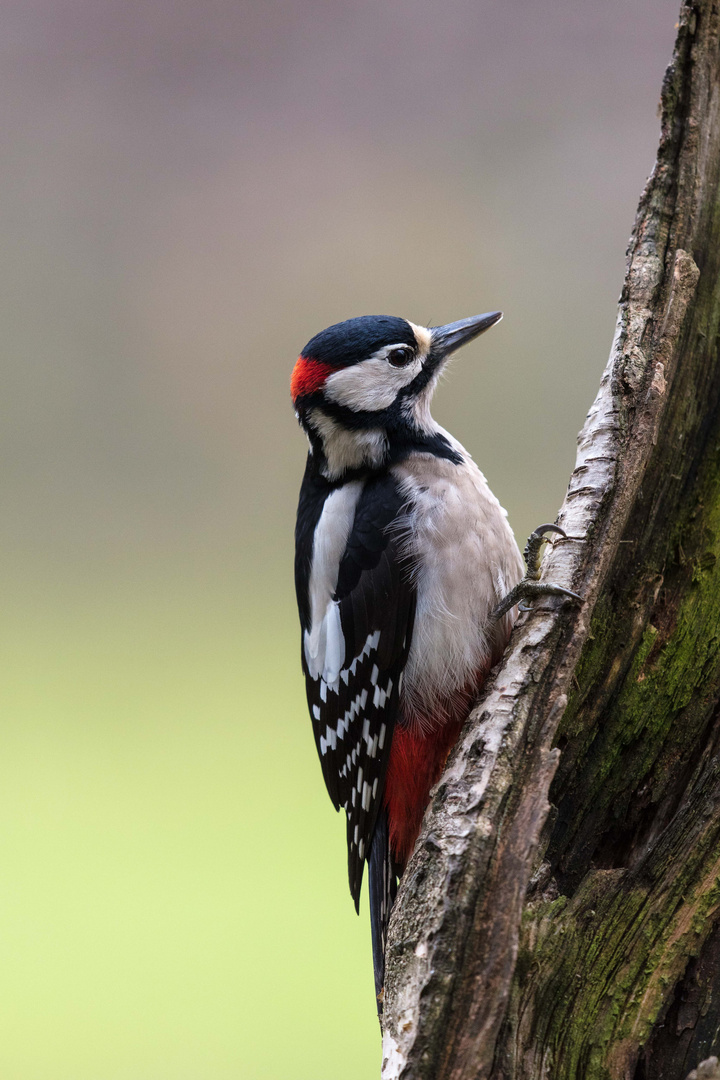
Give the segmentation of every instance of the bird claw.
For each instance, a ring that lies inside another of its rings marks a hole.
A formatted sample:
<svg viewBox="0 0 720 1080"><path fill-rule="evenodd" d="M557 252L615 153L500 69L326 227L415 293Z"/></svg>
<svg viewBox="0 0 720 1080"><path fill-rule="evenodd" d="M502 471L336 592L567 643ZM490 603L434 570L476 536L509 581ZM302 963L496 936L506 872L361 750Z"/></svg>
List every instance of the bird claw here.
<svg viewBox="0 0 720 1080"><path fill-rule="evenodd" d="M533 580L538 580L540 576L540 553L543 543L553 543L545 534L554 532L563 538L568 538L565 532L561 527L547 522L535 529L528 539L523 554L527 569L526 578Z"/></svg>
<svg viewBox="0 0 720 1080"><path fill-rule="evenodd" d="M527 569L525 576L503 599L491 614L491 618L497 620L517 605L520 612L527 612L532 608L519 602L523 600L531 600L543 595L561 597L577 602L582 602L582 597L570 590L552 583L543 583L539 581L541 569L540 551L544 542L552 543L545 534L554 532L563 538L567 538L565 531L555 524L543 524L533 531L528 540L523 554Z"/></svg>

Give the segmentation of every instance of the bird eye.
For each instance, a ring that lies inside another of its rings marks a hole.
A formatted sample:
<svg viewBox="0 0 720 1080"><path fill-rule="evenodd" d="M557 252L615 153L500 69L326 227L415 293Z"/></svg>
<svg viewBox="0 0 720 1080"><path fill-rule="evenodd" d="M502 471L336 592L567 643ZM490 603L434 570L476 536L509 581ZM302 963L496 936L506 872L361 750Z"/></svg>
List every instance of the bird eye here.
<svg viewBox="0 0 720 1080"><path fill-rule="evenodd" d="M387 357L388 361L392 366L400 368L406 366L413 358L413 353L411 349L407 348L395 348L389 352Z"/></svg>

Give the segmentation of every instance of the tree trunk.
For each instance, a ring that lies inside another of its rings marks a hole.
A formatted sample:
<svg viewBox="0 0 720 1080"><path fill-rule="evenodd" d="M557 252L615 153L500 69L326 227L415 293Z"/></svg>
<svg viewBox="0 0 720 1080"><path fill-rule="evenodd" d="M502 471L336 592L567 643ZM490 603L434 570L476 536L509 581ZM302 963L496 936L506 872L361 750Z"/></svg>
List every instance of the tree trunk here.
<svg viewBox="0 0 720 1080"><path fill-rule="evenodd" d="M435 793L393 911L387 947L383 1080L594 1080L679 1080L720 1045L720 461L720 197L720 6L716 0L698 0L681 8L676 47L662 90L662 131L657 163L640 201L610 359L581 435L577 462L558 521L568 535L545 560L544 577L582 593L583 607L568 608L548 600L521 617L501 665L486 686Z"/></svg>

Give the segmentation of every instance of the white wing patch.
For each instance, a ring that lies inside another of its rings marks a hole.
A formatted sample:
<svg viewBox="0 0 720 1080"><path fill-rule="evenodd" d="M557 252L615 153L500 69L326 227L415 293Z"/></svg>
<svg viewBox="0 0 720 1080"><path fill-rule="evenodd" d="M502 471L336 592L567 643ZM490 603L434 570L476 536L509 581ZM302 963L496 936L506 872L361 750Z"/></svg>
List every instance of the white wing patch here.
<svg viewBox="0 0 720 1080"><path fill-rule="evenodd" d="M310 629L304 634L304 653L309 673L315 679L322 678L324 686L335 686L345 657L345 643L340 620L339 604L332 599L336 589L341 558L345 550L363 485L361 481L353 481L332 492L326 500L315 532L309 586L310 612Z"/></svg>

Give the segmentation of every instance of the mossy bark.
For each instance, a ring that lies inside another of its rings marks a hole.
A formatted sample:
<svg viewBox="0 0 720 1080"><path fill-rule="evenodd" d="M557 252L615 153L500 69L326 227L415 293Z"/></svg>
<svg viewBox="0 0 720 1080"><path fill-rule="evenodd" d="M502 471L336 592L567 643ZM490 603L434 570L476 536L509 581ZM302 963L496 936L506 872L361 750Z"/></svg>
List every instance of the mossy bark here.
<svg viewBox="0 0 720 1080"><path fill-rule="evenodd" d="M700 0L682 6L675 53L663 87L662 133L657 164L639 205L611 358L581 437L578 461L559 519L571 538L553 550L544 576L577 590L586 600L581 610L539 609L521 619L502 665L483 693L435 795L393 913L388 947L383 1074L388 1080L594 1080L679 1080L720 1045L720 335L720 15L718 2Z"/></svg>

